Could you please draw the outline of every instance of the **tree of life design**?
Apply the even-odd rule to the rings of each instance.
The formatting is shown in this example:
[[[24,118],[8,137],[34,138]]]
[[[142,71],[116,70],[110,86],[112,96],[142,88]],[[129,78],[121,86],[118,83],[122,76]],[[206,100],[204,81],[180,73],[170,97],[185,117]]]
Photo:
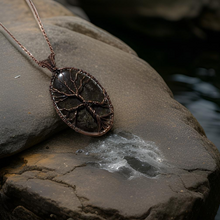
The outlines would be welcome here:
[[[104,89],[94,77],[87,73],[81,70],[73,68],[63,68],[60,72],[52,77],[50,89],[51,95],[55,109],[64,122],[76,131],[87,135],[96,136],[100,136],[104,134],[110,130],[113,124],[113,107],[109,98],[109,97]]]

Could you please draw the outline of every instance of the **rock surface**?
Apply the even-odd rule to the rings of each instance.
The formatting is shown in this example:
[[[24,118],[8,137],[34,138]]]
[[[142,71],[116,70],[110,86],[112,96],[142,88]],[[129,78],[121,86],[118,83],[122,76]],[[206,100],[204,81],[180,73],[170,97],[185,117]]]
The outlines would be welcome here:
[[[117,219],[172,219],[209,220],[213,219],[218,208],[220,196],[220,156],[218,150],[206,137],[203,130],[191,113],[172,98],[172,94],[160,76],[145,62],[127,51],[127,46],[120,49],[92,37],[66,28],[65,18],[60,20],[61,26],[54,25],[58,18],[45,18],[43,22],[55,51],[57,55],[56,59],[58,67],[73,66],[82,69],[94,75],[108,92],[115,109],[115,122],[113,131],[100,139],[84,136],[68,129],[49,139],[27,150],[9,158],[1,158],[1,178],[0,219],[20,219],[28,215],[32,219]],[[1,95],[1,142],[1,157],[7,156],[29,147],[39,142],[63,128],[63,123],[56,115],[53,109],[48,90],[50,73],[34,66],[14,48],[4,35],[0,34],[0,43],[3,53],[0,58],[2,79],[0,83]],[[49,52],[42,37],[38,37],[40,33],[27,16],[27,26],[22,23],[15,14],[7,22],[8,27],[21,42],[39,59],[45,59]],[[26,7],[15,0],[10,7],[21,8]],[[6,9],[1,7],[0,16],[4,18]]]

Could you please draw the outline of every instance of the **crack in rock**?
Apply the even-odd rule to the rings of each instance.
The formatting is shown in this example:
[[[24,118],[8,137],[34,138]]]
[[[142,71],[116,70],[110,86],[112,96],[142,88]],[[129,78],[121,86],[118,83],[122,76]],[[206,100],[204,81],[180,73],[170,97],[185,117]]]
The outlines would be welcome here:
[[[212,170],[205,169],[201,168],[190,169],[186,169],[182,168],[182,170],[184,170],[188,172],[202,171],[208,172],[212,172]]]
[[[83,167],[87,165],[88,164],[84,163],[83,164],[76,166],[75,166],[70,170],[63,174],[63,176],[72,172],[77,168]]]
[[[53,182],[57,184],[56,182],[48,180],[32,178],[24,178],[20,180],[20,176],[18,174],[18,182],[17,184],[16,179],[8,181],[4,184],[4,194],[6,193],[7,197],[13,202],[15,197],[16,199],[17,197],[15,206],[21,205],[33,212],[39,214],[39,216],[43,216],[48,215],[48,212],[53,213],[58,216],[66,216],[66,218],[59,218],[61,219],[65,219],[69,216],[80,216],[79,211],[83,208],[77,209],[78,205],[75,201],[79,199],[76,197],[74,188],[75,187],[68,186],[63,184],[55,185],[52,184]],[[65,197],[65,190],[69,197],[71,196],[71,192],[69,191],[70,187],[72,190],[72,194],[77,198],[72,200],[67,200]],[[58,200],[56,198],[55,192],[60,192],[57,196]],[[45,204],[43,209],[39,204]],[[64,193],[61,198],[60,196],[63,191]],[[41,187],[42,183],[44,187]],[[43,181],[45,182],[38,182]]]

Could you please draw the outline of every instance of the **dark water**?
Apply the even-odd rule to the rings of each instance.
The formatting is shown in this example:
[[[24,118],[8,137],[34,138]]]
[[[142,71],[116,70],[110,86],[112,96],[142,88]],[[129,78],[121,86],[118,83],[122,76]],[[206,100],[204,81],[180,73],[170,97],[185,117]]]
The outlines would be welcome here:
[[[98,26],[108,31],[122,40],[137,52],[140,57],[148,62],[161,75],[172,91],[176,100],[188,108],[204,129],[208,138],[215,144],[220,152],[220,42],[220,33],[211,32],[206,29],[206,37],[202,39],[195,36],[189,35],[185,37],[178,35],[165,38],[158,37],[156,38],[139,30],[124,27],[122,23],[109,19],[100,18],[89,14],[91,21]],[[215,220],[220,220],[220,208],[217,213]]]

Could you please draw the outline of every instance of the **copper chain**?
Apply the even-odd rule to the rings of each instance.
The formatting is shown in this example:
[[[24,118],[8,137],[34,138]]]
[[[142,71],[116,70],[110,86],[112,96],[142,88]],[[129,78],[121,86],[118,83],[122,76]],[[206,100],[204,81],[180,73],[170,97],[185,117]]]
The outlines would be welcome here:
[[[36,8],[33,3],[32,0],[26,0],[26,1],[30,8],[36,20],[43,35],[50,49],[52,55],[55,55],[54,51],[43,27],[43,25],[40,18]],[[23,50],[34,60],[37,64],[41,66],[41,62],[36,59],[20,42],[15,38],[5,26],[1,23],[0,24],[0,25],[9,35],[20,47]]]
[[[27,4],[29,5],[34,16],[36,20],[43,35],[45,39],[48,44],[49,47],[52,54],[55,54],[48,38],[43,27],[43,25],[40,18],[36,8],[32,1],[33,0],[26,0]]]

